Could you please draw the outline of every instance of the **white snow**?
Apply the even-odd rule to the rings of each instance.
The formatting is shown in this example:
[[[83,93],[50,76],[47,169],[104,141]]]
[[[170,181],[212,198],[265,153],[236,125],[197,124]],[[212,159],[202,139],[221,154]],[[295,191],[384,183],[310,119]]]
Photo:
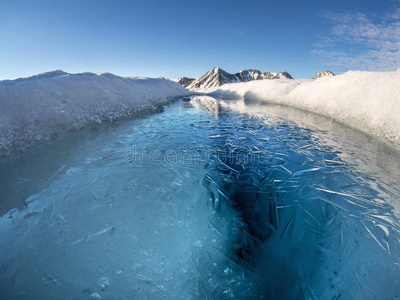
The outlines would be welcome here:
[[[102,122],[106,120],[111,120],[149,109],[153,109],[155,105],[167,102],[169,98],[185,95],[190,93],[179,84],[169,80],[159,79],[121,77],[108,73],[95,74],[91,73],[69,74],[62,71],[53,71],[26,78],[0,81],[0,156],[9,153],[14,149],[24,149],[37,140],[48,139],[60,133],[81,128],[89,124]]]
[[[341,123],[389,142],[396,147],[400,147],[400,69],[392,72],[378,72],[352,71],[332,77],[323,77],[316,80],[266,80],[224,85],[216,90],[210,90],[210,93],[219,97],[229,97],[249,99],[269,103],[291,106],[332,118]]]

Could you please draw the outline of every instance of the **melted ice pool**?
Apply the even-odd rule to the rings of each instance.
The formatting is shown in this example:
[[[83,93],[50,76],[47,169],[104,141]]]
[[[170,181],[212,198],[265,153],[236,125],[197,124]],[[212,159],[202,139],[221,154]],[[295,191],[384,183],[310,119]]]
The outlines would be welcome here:
[[[400,160],[399,154],[373,139],[341,126],[324,118],[277,106],[261,106],[243,101],[224,101],[206,97],[197,97],[188,102],[179,102],[167,107],[163,113],[79,132],[36,147],[25,153],[0,161],[0,281],[1,299],[344,299],[394,299],[400,296],[399,200]]]

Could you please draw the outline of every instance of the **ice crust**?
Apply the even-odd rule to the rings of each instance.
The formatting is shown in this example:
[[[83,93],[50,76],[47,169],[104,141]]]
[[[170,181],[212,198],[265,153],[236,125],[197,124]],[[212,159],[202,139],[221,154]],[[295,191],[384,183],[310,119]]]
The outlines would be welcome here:
[[[69,74],[62,71],[53,71],[26,78],[0,81],[0,156],[11,152],[29,147],[34,141],[48,139],[61,133],[82,128],[90,124],[114,120],[118,118],[147,110],[154,110],[156,105],[167,102],[170,98],[188,94],[187,90],[177,83],[163,79],[137,78],[121,77],[108,73],[101,73],[97,74],[91,73]]]
[[[390,72],[374,72],[352,71],[332,77],[322,77],[315,80],[269,80],[224,85],[212,93],[223,97],[241,97],[246,99],[291,106],[329,117],[354,128],[387,141],[399,148],[400,144],[400,70]]]
[[[2,201],[0,208],[0,287],[3,299],[132,299],[394,299],[400,292],[398,285],[400,248],[399,243],[400,191],[398,187],[400,164],[398,153],[392,153],[378,143],[368,143],[369,138],[327,119],[286,107],[247,104],[242,101],[222,101],[207,97],[197,97],[188,102],[176,103],[166,108],[163,113],[103,126],[96,131],[84,130],[61,138],[54,143],[39,145],[14,158],[0,160],[0,189]],[[151,162],[155,149],[160,153],[187,153],[194,149],[200,154],[213,153],[205,163],[159,160]],[[244,163],[234,157],[232,161],[227,160],[233,153],[252,154],[253,163]],[[246,196],[250,210],[240,206],[239,193]]]

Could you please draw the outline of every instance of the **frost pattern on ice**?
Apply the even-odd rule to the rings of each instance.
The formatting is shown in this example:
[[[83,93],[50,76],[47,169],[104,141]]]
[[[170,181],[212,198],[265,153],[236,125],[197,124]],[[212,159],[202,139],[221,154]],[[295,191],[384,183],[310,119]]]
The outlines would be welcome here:
[[[121,77],[108,73],[95,74],[91,73],[69,74],[62,71],[54,71],[26,78],[11,80],[0,81],[0,156],[16,149],[23,149],[30,146],[33,141],[47,139],[68,131],[79,129],[89,124],[110,121],[146,110],[156,110],[155,105],[166,103],[169,98],[188,94],[187,90],[175,82],[163,79],[137,78]]]
[[[400,70],[393,72],[370,72],[352,71],[332,77],[323,77],[316,80],[290,80],[256,81],[225,85],[214,91],[214,95],[226,97],[241,97],[245,99],[261,101],[269,103],[287,105],[324,115],[359,130],[386,140],[400,148],[400,84]]]
[[[396,187],[390,188],[391,179],[382,177],[383,170],[371,158],[374,154],[358,150],[360,141],[354,138],[354,148],[350,151],[336,142],[335,130],[325,131],[321,128],[315,131],[281,119],[285,109],[279,111],[277,120],[270,117],[272,110],[258,106],[241,108],[227,101],[219,103],[220,125],[211,137],[220,154],[210,164],[202,185],[208,190],[208,201],[212,212],[209,218],[213,233],[209,239],[214,248],[206,250],[210,260],[204,256],[199,264],[200,272],[205,278],[202,288],[213,295],[222,295],[226,287],[238,298],[245,297],[243,293],[280,299],[355,299],[379,297],[390,299],[400,292],[398,288],[389,289],[400,272],[398,255],[400,250],[399,239],[400,226],[398,208],[399,192]],[[250,117],[230,123],[225,113],[228,107]],[[215,116],[211,97],[199,98],[195,102]],[[228,284],[232,277],[225,274],[229,268],[234,269],[233,274],[242,273],[241,285],[232,282]],[[238,153],[247,154],[251,152],[256,159],[254,164],[243,164]],[[216,267],[211,272],[207,269],[218,260],[226,268]],[[217,285],[218,279],[228,278],[225,284]],[[399,178],[398,172],[394,168],[393,178]],[[252,283],[245,288],[246,278]],[[227,144],[227,139],[236,141]],[[329,144],[330,134],[334,138]]]

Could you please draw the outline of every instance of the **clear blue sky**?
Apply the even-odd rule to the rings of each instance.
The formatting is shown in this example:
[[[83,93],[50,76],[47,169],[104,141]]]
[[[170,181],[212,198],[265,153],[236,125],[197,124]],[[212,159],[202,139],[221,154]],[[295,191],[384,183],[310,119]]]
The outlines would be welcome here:
[[[329,68],[336,72],[343,72],[349,69],[394,69],[399,65],[399,0],[365,0],[257,1],[207,1],[155,1],[149,0],[133,1],[55,1],[35,1],[0,0],[0,79],[13,78],[59,69],[73,73],[86,71],[95,72],[108,72],[125,76],[173,77],[184,76],[198,77],[213,67],[218,66],[230,72],[248,68],[255,68],[265,71],[287,71],[297,78],[309,77],[324,68]]]

